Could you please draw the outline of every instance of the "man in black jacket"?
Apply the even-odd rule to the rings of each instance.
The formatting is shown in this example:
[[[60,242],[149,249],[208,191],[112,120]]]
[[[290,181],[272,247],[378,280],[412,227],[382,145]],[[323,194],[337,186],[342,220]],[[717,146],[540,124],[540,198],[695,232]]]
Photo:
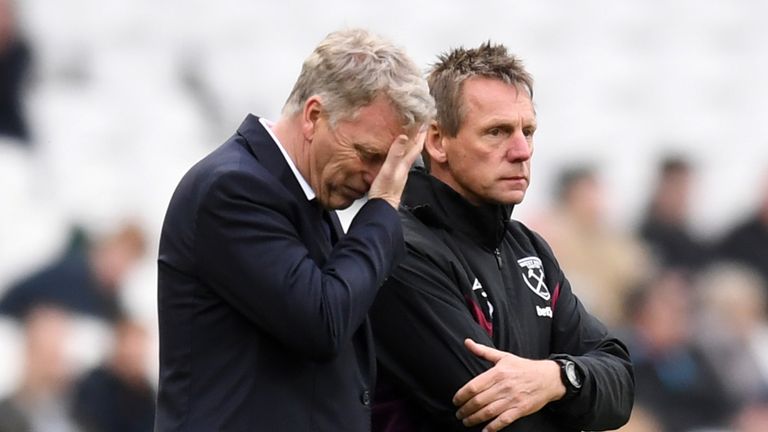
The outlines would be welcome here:
[[[510,220],[513,206],[521,202],[528,186],[536,118],[532,102],[532,80],[518,59],[508,54],[504,46],[487,43],[476,49],[457,49],[440,57],[427,79],[437,107],[437,118],[428,131],[423,154],[429,172],[413,170],[404,191],[402,217],[408,255],[382,288],[371,312],[380,368],[374,407],[374,430],[389,431],[501,430],[542,432],[614,429],[627,422],[633,402],[634,379],[627,349],[578,301],[546,241],[519,222]]]

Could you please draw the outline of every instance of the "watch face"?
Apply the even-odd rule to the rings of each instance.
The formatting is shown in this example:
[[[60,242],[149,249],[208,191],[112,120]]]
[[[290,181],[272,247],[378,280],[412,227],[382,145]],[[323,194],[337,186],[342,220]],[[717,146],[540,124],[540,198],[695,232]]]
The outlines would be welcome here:
[[[568,361],[565,365],[565,369],[567,377],[571,384],[576,388],[580,388],[582,384],[580,379],[577,373],[575,365],[572,361]]]

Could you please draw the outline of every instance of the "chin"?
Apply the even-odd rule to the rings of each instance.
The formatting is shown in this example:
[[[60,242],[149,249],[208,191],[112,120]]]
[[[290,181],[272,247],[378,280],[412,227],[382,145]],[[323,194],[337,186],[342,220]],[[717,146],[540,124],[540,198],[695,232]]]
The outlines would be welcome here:
[[[350,198],[342,197],[334,197],[330,199],[330,202],[325,207],[332,210],[343,210],[349,207],[353,204],[355,200]]]
[[[509,194],[505,194],[499,198],[501,199],[496,200],[499,204],[510,205],[516,205],[521,203],[525,197],[525,193],[520,192]]]

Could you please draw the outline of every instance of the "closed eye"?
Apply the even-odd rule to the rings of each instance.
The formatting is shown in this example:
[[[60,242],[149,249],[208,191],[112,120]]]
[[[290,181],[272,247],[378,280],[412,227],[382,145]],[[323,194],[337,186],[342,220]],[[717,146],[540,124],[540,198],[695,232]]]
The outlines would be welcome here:
[[[377,163],[383,161],[385,156],[377,152],[372,151],[366,148],[361,145],[355,145],[355,149],[361,161],[368,163]]]

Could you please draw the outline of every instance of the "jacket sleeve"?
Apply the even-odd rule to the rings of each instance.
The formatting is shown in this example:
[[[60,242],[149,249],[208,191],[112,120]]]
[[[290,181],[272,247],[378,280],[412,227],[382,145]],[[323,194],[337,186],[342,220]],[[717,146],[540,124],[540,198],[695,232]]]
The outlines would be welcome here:
[[[587,312],[577,297],[572,291],[569,283],[544,240],[539,238],[540,245],[544,246],[546,252],[540,255],[548,258],[556,269],[557,280],[560,287],[559,296],[554,308],[551,349],[551,358],[566,358],[575,361],[583,375],[583,385],[578,395],[572,398],[551,403],[547,408],[556,412],[562,423],[586,430],[610,430],[618,428],[627,422],[630,415],[634,399],[634,376],[629,354],[625,345],[619,340],[611,335],[600,321]]]
[[[453,396],[464,384],[490,367],[490,363],[475,356],[464,347],[464,338],[471,338],[485,345],[494,346],[490,337],[473,319],[463,299],[452,273],[462,271],[456,266],[446,267],[446,259],[438,263],[426,254],[422,254],[411,245],[407,245],[408,251],[406,257],[382,288],[370,312],[379,364],[395,381],[394,386],[407,389],[410,397],[416,398],[415,402],[429,412],[432,420],[442,424],[439,430],[454,430],[458,431],[481,430],[483,425],[468,429],[454,417],[457,409],[452,402]]]
[[[346,235],[338,242],[322,268],[311,258],[307,248],[284,210],[286,198],[245,174],[224,175],[213,182],[199,208],[196,220],[196,254],[201,278],[229,304],[262,329],[293,350],[311,359],[322,360],[333,358],[363,322],[381,284],[404,252],[402,230],[397,212],[386,201],[375,199],[368,201],[357,214]]]

